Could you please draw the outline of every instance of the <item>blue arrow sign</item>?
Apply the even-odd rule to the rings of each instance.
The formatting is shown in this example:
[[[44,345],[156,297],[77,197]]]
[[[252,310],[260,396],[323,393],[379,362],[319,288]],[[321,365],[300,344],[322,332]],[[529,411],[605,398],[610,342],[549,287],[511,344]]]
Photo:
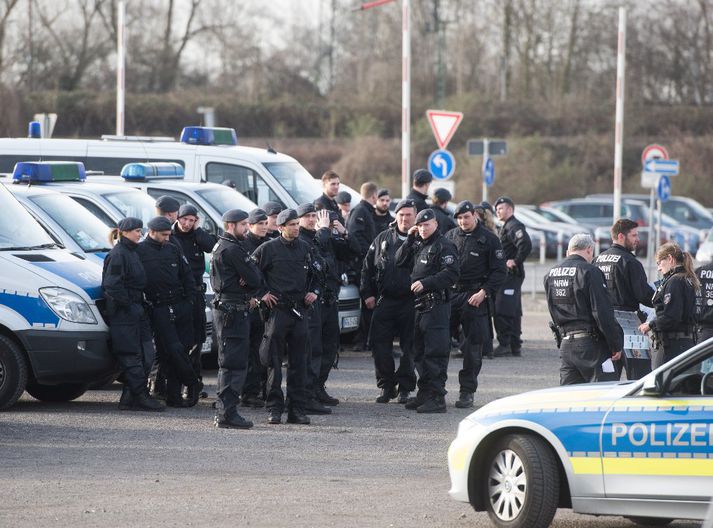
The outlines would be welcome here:
[[[454,157],[449,151],[440,148],[439,150],[433,151],[429,157],[428,162],[428,167],[435,180],[447,180],[453,175],[456,165]]]
[[[483,176],[484,182],[487,186],[491,186],[494,182],[495,178],[495,171],[494,162],[492,158],[488,158],[483,169]]]
[[[671,183],[670,178],[666,175],[662,175],[659,179],[657,187],[657,195],[659,200],[663,202],[667,201],[671,195]]]
[[[679,160],[672,160],[652,159],[646,161],[644,165],[644,171],[660,174],[671,175],[677,175],[679,172]]]

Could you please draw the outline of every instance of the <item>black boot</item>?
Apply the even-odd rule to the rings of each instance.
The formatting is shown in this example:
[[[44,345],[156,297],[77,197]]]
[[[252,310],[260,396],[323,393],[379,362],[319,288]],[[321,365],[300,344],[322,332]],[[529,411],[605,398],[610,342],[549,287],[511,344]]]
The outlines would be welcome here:
[[[123,386],[122,393],[118,406],[119,410],[131,410],[133,405],[133,397],[129,388],[126,384]]]
[[[321,415],[332,414],[332,409],[323,405],[315,399],[311,398],[306,401],[303,407],[304,414],[310,414]]]
[[[521,357],[522,353],[521,350],[522,350],[520,346],[511,346],[511,353],[513,357]]]
[[[335,406],[339,404],[339,399],[333,397],[328,394],[324,386],[322,386],[317,392],[317,398],[319,402],[325,405],[330,406]]]
[[[400,390],[398,394],[398,396],[397,403],[402,404],[406,404],[409,398],[409,394],[410,392],[406,390]]]
[[[229,416],[225,416],[221,417],[216,414],[214,421],[215,427],[220,428],[249,429],[253,427],[253,422],[244,418],[236,412],[232,412]]]
[[[183,403],[182,401],[184,407],[191,407],[195,406],[198,402],[200,398],[203,387],[203,383],[201,381],[197,381],[197,382],[189,386],[187,392],[187,398]]]
[[[395,387],[383,387],[380,396],[376,398],[376,403],[388,403],[392,399],[397,398],[397,392]]]
[[[457,408],[473,408],[474,399],[473,394],[468,392],[460,392],[460,398],[456,401],[455,406]]]
[[[510,356],[511,354],[511,349],[509,345],[504,345],[500,344],[494,349],[493,353],[494,357],[501,357]]]
[[[446,413],[447,411],[445,400],[444,396],[438,395],[434,395],[416,409],[417,413]]]
[[[302,409],[297,408],[293,408],[288,411],[287,423],[305,425],[310,425],[310,418],[306,415]]]
[[[180,382],[176,378],[172,377],[168,377],[166,381],[166,406],[171,407],[180,408],[184,406],[184,401],[182,395],[182,387]]]
[[[404,407],[409,410],[415,410],[421,405],[425,402],[429,395],[423,391],[419,390],[414,398],[408,398],[408,399]]]
[[[270,424],[281,424],[281,421],[282,411],[278,409],[271,409],[269,413],[267,423]]]
[[[142,411],[161,412],[165,410],[165,407],[157,400],[149,396],[148,392],[145,391],[138,394],[133,395],[133,401],[132,410]]]

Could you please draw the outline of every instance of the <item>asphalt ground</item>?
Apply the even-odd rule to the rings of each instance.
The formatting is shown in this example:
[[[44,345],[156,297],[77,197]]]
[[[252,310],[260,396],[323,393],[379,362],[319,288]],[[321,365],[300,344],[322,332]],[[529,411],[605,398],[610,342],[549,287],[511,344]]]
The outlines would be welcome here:
[[[450,363],[446,414],[420,415],[395,403],[378,404],[371,357],[362,353],[344,353],[328,384],[329,392],[343,400],[331,416],[313,416],[311,426],[267,425],[265,410],[245,410],[244,415],[257,424],[249,431],[214,429],[212,397],[189,409],[170,409],[160,414],[117,411],[120,387],[89,392],[74,402],[44,405],[25,394],[13,409],[0,414],[0,527],[71,526],[201,526],[334,527],[455,527],[491,526],[487,515],[450,499],[446,453],[459,421],[469,413],[452,407],[458,395],[457,374],[462,360],[453,358]],[[558,356],[547,326],[548,319],[542,300],[526,300],[523,358],[486,359],[475,400],[478,406],[503,396],[558,384]],[[553,527],[627,527],[635,525],[622,518],[599,518],[558,511]],[[207,372],[208,391],[215,391],[215,371]],[[677,522],[672,526],[692,528],[699,523]]]

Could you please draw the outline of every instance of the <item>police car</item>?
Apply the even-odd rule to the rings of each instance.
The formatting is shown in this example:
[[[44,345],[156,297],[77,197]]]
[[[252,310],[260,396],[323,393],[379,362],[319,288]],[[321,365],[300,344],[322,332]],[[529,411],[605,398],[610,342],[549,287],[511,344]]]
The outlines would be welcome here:
[[[662,526],[674,519],[704,519],[713,493],[713,373],[710,360],[713,356],[712,338],[660,367],[642,380],[631,382],[575,385],[531,392],[498,400],[484,406],[462,421],[448,454],[452,499],[472,504],[476,511],[487,511],[495,526],[514,528],[549,527],[557,508],[570,508],[577,513],[623,516],[638,524]]]

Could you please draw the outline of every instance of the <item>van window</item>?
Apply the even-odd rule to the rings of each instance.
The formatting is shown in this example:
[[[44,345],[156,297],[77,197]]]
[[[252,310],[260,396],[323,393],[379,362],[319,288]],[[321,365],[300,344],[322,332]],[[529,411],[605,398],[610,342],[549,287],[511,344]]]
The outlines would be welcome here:
[[[256,175],[254,171],[246,167],[230,164],[212,162],[207,164],[206,169],[207,182],[222,184],[226,180],[232,181],[238,191],[249,199],[255,202],[257,198],[256,193],[256,184],[255,186]]]
[[[100,220],[107,225],[111,227],[116,227],[116,222],[97,205],[90,200],[80,197],[75,196],[71,196],[71,198],[81,205]]]
[[[152,200],[150,196],[143,192],[135,190],[126,191],[110,192],[102,195],[105,199],[121,212],[124,217],[135,217],[141,219],[145,225],[156,216],[155,204],[155,200]]]
[[[10,193],[4,186],[0,186],[0,207],[3,211],[0,215],[0,250],[8,250],[14,248],[35,247],[53,243],[52,239],[27,211]]]
[[[203,208],[197,204],[187,195],[183,193],[175,191],[169,191],[165,189],[151,188],[147,188],[146,191],[152,198],[157,199],[161,196],[170,196],[178,200],[181,205],[187,203],[191,204],[197,208],[200,219],[200,226],[208,232],[214,235],[218,235],[219,233],[216,224]]]
[[[322,195],[322,189],[320,181],[316,179],[301,165],[297,162],[272,162],[263,164],[279,183],[298,204],[311,203]]]

